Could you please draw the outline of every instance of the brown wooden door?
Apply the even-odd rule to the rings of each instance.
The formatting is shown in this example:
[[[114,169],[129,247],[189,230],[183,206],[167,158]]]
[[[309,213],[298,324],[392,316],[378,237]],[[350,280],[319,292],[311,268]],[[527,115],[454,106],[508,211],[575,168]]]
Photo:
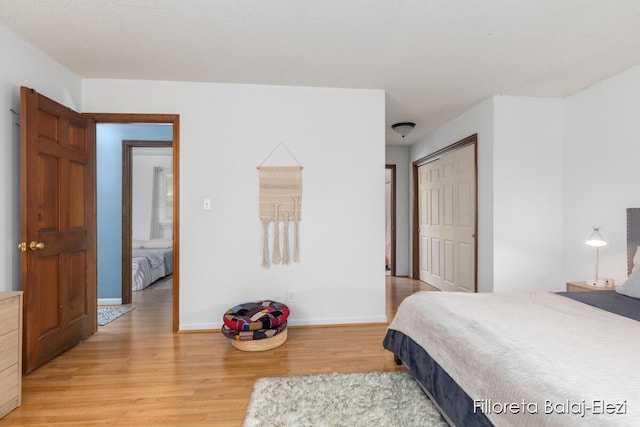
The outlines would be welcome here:
[[[24,295],[24,371],[29,372],[96,332],[96,250],[95,125],[92,120],[35,92],[30,88],[21,87],[21,237],[22,241],[21,284]]]

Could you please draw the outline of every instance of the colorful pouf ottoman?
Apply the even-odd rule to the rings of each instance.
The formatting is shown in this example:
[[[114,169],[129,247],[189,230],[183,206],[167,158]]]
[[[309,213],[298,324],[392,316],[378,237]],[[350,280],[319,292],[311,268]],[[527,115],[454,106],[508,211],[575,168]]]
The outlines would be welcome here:
[[[287,319],[291,311],[286,305],[275,301],[266,300],[240,304],[226,311],[223,318],[222,334],[231,340],[231,344],[236,348],[243,351],[263,351],[275,348],[283,344],[287,338]]]

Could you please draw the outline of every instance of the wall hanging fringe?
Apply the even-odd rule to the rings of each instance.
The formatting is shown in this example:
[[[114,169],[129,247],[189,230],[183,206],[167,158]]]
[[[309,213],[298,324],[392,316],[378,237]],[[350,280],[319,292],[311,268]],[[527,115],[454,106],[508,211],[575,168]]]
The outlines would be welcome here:
[[[293,224],[294,241],[293,256],[293,262],[299,262],[300,258],[299,231],[299,224],[301,216],[302,166],[259,166],[260,196],[260,217],[263,228],[263,252],[262,267],[269,268],[270,262],[274,264],[290,264],[290,228]],[[273,246],[270,261],[269,258],[269,226],[272,222]],[[282,227],[282,241],[280,237],[280,227]]]

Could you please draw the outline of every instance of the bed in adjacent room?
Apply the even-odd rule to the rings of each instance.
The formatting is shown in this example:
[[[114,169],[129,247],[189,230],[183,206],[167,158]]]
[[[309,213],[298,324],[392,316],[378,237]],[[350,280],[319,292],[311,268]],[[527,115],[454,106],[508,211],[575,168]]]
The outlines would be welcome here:
[[[640,425],[640,371],[637,360],[640,349],[640,266],[629,265],[630,275],[627,281],[614,291],[585,292],[484,293],[420,292],[407,298],[401,303],[384,339],[384,346],[395,354],[396,360],[404,363],[450,424],[458,426],[531,426]],[[629,238],[628,255],[632,261],[640,242]],[[630,229],[640,229],[640,222],[630,224]]]
[[[139,291],[149,286],[161,278],[165,277],[173,273],[173,243],[171,239],[152,239],[147,241],[134,240],[132,251],[132,291]]]

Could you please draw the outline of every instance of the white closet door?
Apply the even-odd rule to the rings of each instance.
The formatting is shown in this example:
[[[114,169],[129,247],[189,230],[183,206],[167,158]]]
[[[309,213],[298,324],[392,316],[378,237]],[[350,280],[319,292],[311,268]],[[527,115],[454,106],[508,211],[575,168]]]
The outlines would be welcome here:
[[[428,176],[428,165],[418,167],[418,218],[419,222],[418,226],[419,240],[419,251],[420,275],[419,279],[423,281],[428,282],[430,278],[430,271],[428,259],[429,259],[428,240],[427,226],[429,222],[428,216],[429,210],[429,188],[427,184]]]
[[[474,145],[469,145],[444,156],[439,159],[418,168],[420,279],[440,289],[449,290],[475,291],[475,172]]]
[[[443,280],[442,249],[442,230],[443,218],[442,211],[443,189],[443,173],[441,161],[436,161],[422,166],[418,168],[419,180],[419,200],[420,204],[419,213],[420,222],[419,226],[420,242],[420,279],[435,286],[439,287]]]
[[[471,145],[454,152],[456,168],[455,185],[456,192],[455,229],[455,285],[468,291],[475,291],[475,232],[476,201],[475,164],[475,145]]]

